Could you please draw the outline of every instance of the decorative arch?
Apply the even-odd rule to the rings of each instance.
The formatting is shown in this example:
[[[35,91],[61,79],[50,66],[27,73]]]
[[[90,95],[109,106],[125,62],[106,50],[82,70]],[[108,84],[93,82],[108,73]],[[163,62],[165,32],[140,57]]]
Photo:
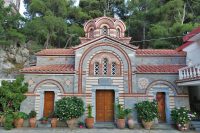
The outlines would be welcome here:
[[[129,93],[132,93],[132,70],[131,63],[130,59],[128,55],[123,49],[116,45],[114,45],[110,43],[99,43],[97,44],[93,46],[92,46],[85,51],[81,57],[80,62],[79,60],[79,65],[78,69],[79,67],[78,76],[78,93],[82,93],[82,76],[83,72],[82,65],[83,67],[83,62],[85,58],[91,50],[97,47],[105,46],[109,46],[114,48],[120,51],[124,56],[128,64],[128,87]]]
[[[33,90],[34,93],[37,89],[38,88],[42,85],[45,84],[52,84],[56,86],[60,89],[60,92],[64,93],[65,92],[63,86],[57,81],[53,79],[46,79],[41,81],[37,84],[36,85]]]
[[[111,73],[111,63],[115,62],[116,63],[116,67],[117,71],[115,76],[122,76],[123,63],[121,59],[117,54],[112,51],[100,51],[92,55],[88,61],[89,67],[87,68],[89,71],[89,75],[93,76],[94,74],[93,67],[94,69],[94,65],[97,61],[98,62],[100,66],[99,71],[100,69],[100,73],[98,74],[103,75],[102,72],[102,60],[106,58],[107,60],[108,58],[108,64],[109,62],[108,67],[109,71],[108,72],[108,76],[112,76]]]
[[[92,26],[95,30],[96,27],[95,22],[92,20],[90,20],[86,22],[84,26],[84,32],[87,32],[89,28],[90,29]]]
[[[114,28],[114,22],[111,18],[107,17],[103,17],[99,19],[95,22],[96,24],[96,28],[100,28],[102,24],[106,24],[110,27],[108,28]]]
[[[148,86],[145,92],[147,95],[149,91],[153,86],[160,85],[165,85],[172,89],[173,92],[175,92],[175,94],[179,94],[178,93],[175,86],[170,82],[166,80],[156,80],[152,82],[148,85]]]

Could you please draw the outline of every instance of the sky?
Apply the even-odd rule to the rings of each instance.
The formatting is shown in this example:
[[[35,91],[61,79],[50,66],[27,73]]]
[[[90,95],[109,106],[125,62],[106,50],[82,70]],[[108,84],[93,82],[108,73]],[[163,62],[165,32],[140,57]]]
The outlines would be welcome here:
[[[24,12],[26,11],[24,6],[24,2],[23,1],[25,0],[21,0],[20,5],[20,10],[19,11],[22,16],[24,16]],[[79,1],[81,0],[76,0],[76,1],[75,5],[78,6],[79,5]]]

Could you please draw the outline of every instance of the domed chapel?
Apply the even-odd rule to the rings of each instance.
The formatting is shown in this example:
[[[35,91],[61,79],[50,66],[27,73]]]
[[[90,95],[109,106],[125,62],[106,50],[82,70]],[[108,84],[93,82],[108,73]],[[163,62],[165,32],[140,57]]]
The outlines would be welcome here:
[[[37,119],[47,115],[54,110],[55,102],[63,97],[74,96],[81,97],[84,101],[86,106],[91,103],[92,107],[92,113],[96,122],[113,122],[116,120],[115,115],[115,109],[113,105],[118,102],[128,108],[133,108],[135,103],[145,100],[151,100],[155,99],[158,101],[159,115],[159,122],[171,123],[170,110],[176,106],[184,106],[189,107],[189,101],[187,89],[176,85],[176,81],[178,78],[178,69],[179,69],[186,65],[186,53],[182,51],[179,52],[175,50],[165,49],[140,49],[137,47],[130,44],[131,37],[125,37],[126,26],[124,22],[119,19],[118,19],[105,16],[87,21],[84,25],[85,36],[80,38],[81,43],[79,45],[66,49],[44,49],[35,54],[37,58],[36,66],[24,68],[21,72],[25,75],[25,79],[29,86],[28,94],[26,93],[27,98],[21,103],[21,111],[28,112],[34,109],[37,113]],[[137,121],[136,111],[133,114],[135,121]]]

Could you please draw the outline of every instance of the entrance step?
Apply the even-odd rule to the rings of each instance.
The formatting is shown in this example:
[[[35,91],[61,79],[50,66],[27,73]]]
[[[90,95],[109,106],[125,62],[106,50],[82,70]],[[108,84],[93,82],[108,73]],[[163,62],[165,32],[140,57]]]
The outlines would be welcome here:
[[[160,124],[154,124],[152,128],[152,129],[159,130],[173,130],[174,128],[174,126],[170,124],[162,123],[158,123]]]
[[[200,131],[200,120],[198,121],[191,121],[191,129],[193,129],[197,131]]]
[[[37,122],[37,127],[40,128],[47,128],[51,127],[51,123],[49,122],[46,124],[42,124],[39,122]]]
[[[95,123],[94,126],[95,128],[100,129],[112,129],[116,128],[115,124],[112,122],[101,122],[103,123],[99,122],[97,123]]]

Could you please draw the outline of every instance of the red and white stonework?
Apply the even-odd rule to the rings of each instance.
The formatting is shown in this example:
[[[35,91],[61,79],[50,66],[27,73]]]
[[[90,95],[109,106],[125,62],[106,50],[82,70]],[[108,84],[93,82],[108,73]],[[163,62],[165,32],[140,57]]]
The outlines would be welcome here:
[[[72,47],[68,49],[45,49],[37,53],[36,52],[37,60],[36,66],[25,68],[21,71],[25,76],[26,81],[29,83],[29,89],[26,100],[21,104],[21,110],[28,113],[31,110],[36,110],[38,119],[42,117],[44,113],[45,95],[46,90],[54,92],[54,103],[61,98],[65,96],[75,96],[83,98],[85,105],[92,104],[93,109],[92,112],[96,120],[97,113],[96,108],[96,92],[100,90],[112,90],[114,94],[114,103],[118,101],[126,107],[133,108],[135,103],[144,100],[151,100],[156,99],[156,94],[159,92],[163,92],[165,97],[165,105],[166,120],[165,122],[170,123],[170,110],[176,106],[185,106],[189,107],[189,101],[187,89],[186,87],[179,87],[175,84],[178,77],[178,70],[186,65],[186,53],[182,51],[171,50],[167,49],[162,50],[156,49],[141,49],[128,43],[131,38],[125,36],[126,25],[121,20],[104,16],[87,21],[84,26],[85,36],[80,38],[81,42],[78,46]],[[134,111],[134,118],[137,119],[136,114]]]

